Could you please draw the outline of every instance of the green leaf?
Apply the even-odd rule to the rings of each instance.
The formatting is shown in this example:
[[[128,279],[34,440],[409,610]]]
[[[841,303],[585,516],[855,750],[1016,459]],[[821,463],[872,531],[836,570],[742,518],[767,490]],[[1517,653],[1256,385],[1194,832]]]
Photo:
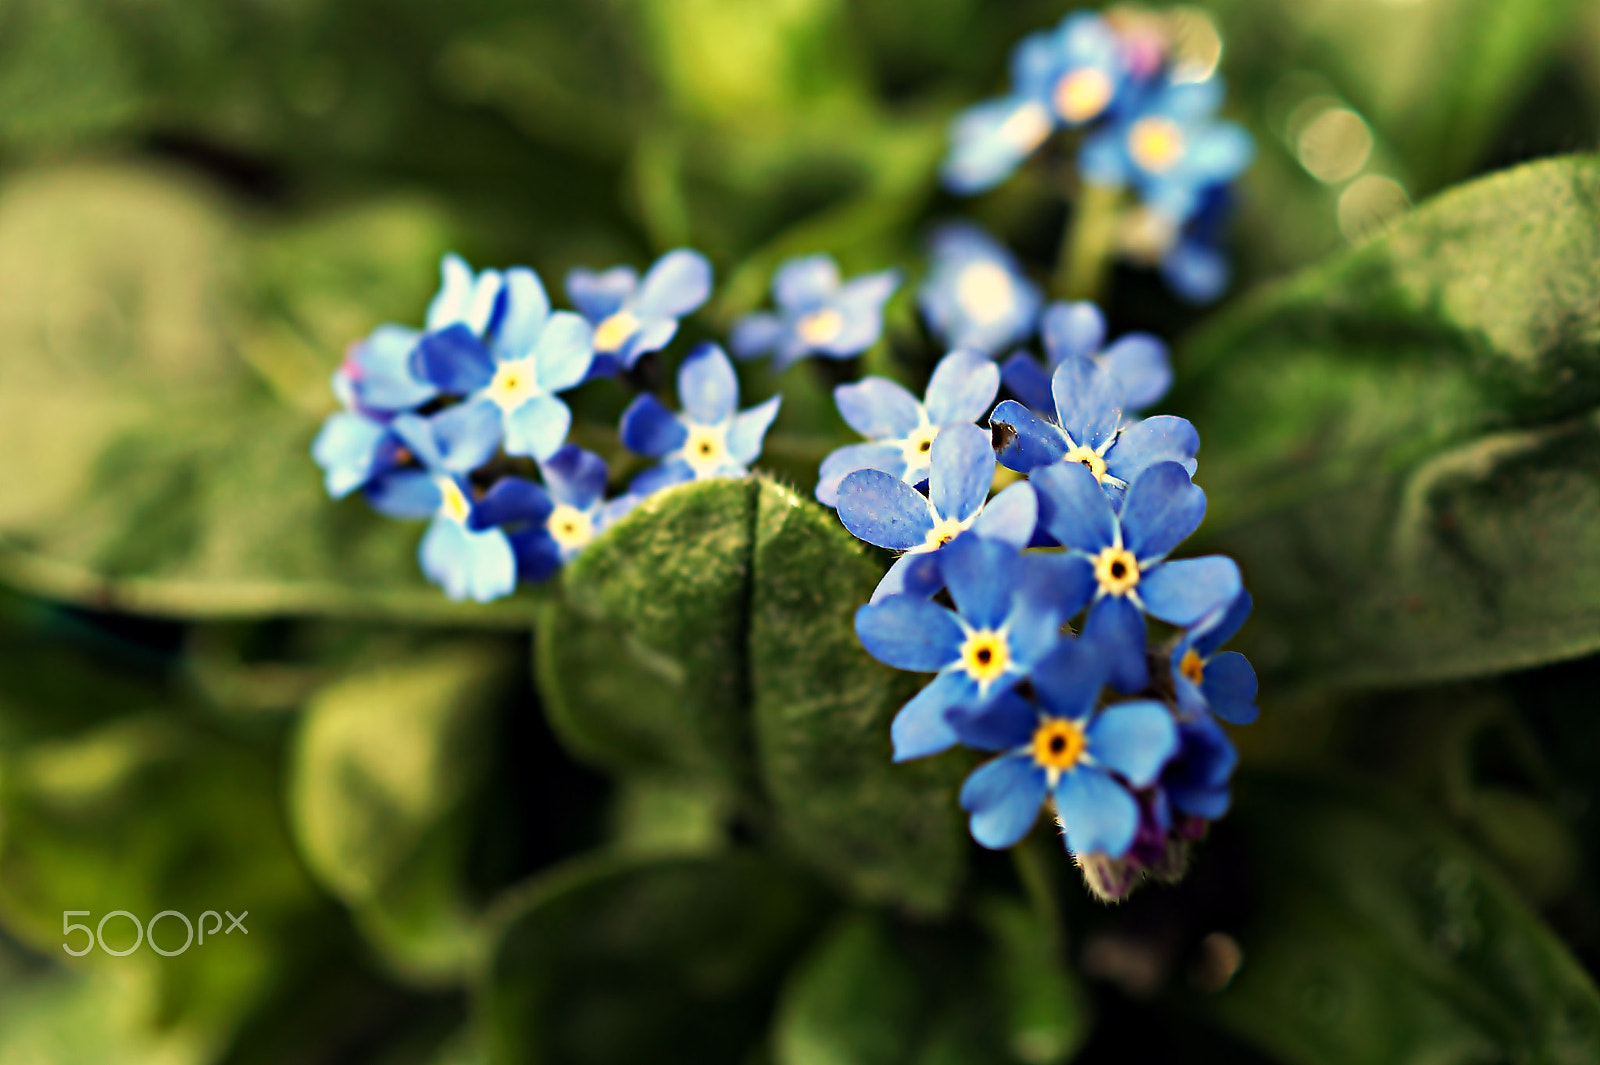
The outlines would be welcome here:
[[[633,1063],[646,1060],[693,1063],[742,1062],[761,1037],[764,1006],[780,973],[814,923],[819,904],[815,890],[794,871],[747,853],[714,858],[653,861],[594,859],[545,874],[505,906],[503,927],[479,991],[479,1014],[489,1058],[504,1065],[544,1062]]]
[[[1190,345],[1177,405],[1194,419],[1205,441],[1199,478],[1212,499],[1207,534],[1240,560],[1258,612],[1246,632],[1262,667],[1349,682],[1406,682],[1494,673],[1588,653],[1600,645],[1600,460],[1600,164],[1585,158],[1536,163],[1462,187],[1419,210],[1389,234],[1264,292],[1214,323]]]
[[[773,482],[721,480],[684,486],[651,498],[576,560],[565,576],[565,604],[550,609],[538,631],[541,686],[553,725],[575,752],[620,771],[706,779],[770,813],[770,821],[790,848],[858,897],[932,911],[946,907],[961,875],[965,845],[952,795],[962,765],[951,759],[910,766],[893,765],[888,723],[919,682],[871,660],[854,636],[853,615],[882,573],[829,512]]]
[[[1196,1002],[1203,1013],[1291,1065],[1347,1065],[1406,1060],[1581,1063],[1600,1057],[1600,993],[1563,945],[1473,853],[1418,812],[1348,787],[1279,777],[1243,780],[1234,818],[1247,837],[1253,873],[1251,919],[1239,935],[1244,962],[1233,984],[1213,998]]]
[[[422,984],[448,982],[474,966],[481,952],[482,928],[464,889],[462,868],[469,835],[462,816],[488,764],[490,711],[511,674],[511,662],[492,648],[467,644],[441,647],[396,665],[353,673],[319,691],[305,708],[289,768],[288,799],[294,837],[317,881],[353,910],[356,921],[398,973]]]
[[[855,914],[843,920],[823,938],[791,978],[780,1005],[773,1036],[775,1065],[895,1065],[911,1061],[921,1037],[926,1010],[917,972],[899,950],[882,918],[869,914]]]

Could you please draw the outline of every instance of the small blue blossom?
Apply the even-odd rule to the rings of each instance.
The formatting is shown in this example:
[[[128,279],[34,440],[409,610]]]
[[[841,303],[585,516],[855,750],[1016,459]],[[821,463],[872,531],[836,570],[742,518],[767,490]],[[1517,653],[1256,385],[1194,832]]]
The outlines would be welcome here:
[[[789,260],[780,266],[773,279],[772,292],[779,313],[756,313],[740,319],[733,328],[731,346],[735,356],[742,359],[773,353],[772,371],[778,372],[809,354],[841,360],[859,354],[876,343],[883,330],[883,307],[899,284],[899,271],[891,270],[860,276],[842,285],[838,268],[832,257],[818,254]]]
[[[622,369],[631,369],[643,355],[662,349],[676,333],[680,319],[702,306],[711,293],[713,273],[710,263],[701,253],[680,247],[664,254],[647,272],[641,282],[632,267],[618,266],[599,273],[579,268],[568,272],[566,290],[575,308],[593,326],[595,358],[589,377],[610,376]]]
[[[1067,849],[1076,855],[1102,854],[1116,859],[1128,852],[1140,824],[1139,805],[1130,789],[1151,785],[1178,747],[1178,734],[1169,708],[1154,700],[1121,701],[1096,710],[1104,677],[1095,648],[1082,640],[1067,639],[1034,666],[1031,678],[1037,705],[1010,691],[983,711],[955,710],[946,714],[961,743],[977,749],[1004,753],[976,769],[967,779],[960,794],[961,806],[970,813],[970,831],[981,845],[997,849],[1013,846],[1027,834],[1047,797],[1052,799],[1065,831]]]
[[[845,421],[871,442],[844,446],[827,455],[820,467],[816,498],[827,506],[837,506],[838,487],[846,475],[859,469],[878,469],[895,476],[914,487],[928,480],[933,443],[944,428],[958,424],[971,424],[984,416],[992,405],[1000,383],[1000,371],[989,358],[977,353],[957,350],[946,355],[934,369],[922,404],[907,389],[885,378],[873,376],[835,388],[835,401]]]
[[[393,324],[378,326],[367,338],[351,346],[332,380],[333,392],[347,409],[368,414],[382,414],[413,410],[436,397],[439,391],[428,382],[419,379],[411,372],[411,354],[422,334],[416,330]]]
[[[419,560],[425,576],[443,587],[449,598],[486,602],[508,594],[514,589],[517,575],[515,556],[506,533],[496,528],[478,530],[472,526],[473,495],[464,475],[482,462],[481,443],[448,418],[459,407],[428,418],[403,413],[391,423],[394,434],[422,468],[407,467],[387,472],[367,485],[365,494],[376,510],[396,518],[432,518],[419,549]]]
[[[556,395],[583,382],[593,358],[592,331],[585,320],[571,312],[551,312],[548,297],[535,272],[525,268],[507,270],[501,287],[503,308],[489,343],[459,325],[423,336],[411,356],[412,373],[446,393],[467,396],[466,401],[449,411],[492,452],[503,440],[507,454],[545,459],[564,443],[571,421],[571,410]]]
[[[1231,188],[1218,184],[1202,192],[1200,207],[1182,227],[1168,249],[1159,258],[1159,269],[1168,286],[1184,301],[1197,306],[1215,301],[1226,289],[1231,278],[1231,267],[1222,249],[1223,231],[1231,211]]]
[[[1217,649],[1236,633],[1250,614],[1252,600],[1248,592],[1241,592],[1236,599],[1202,619],[1183,635],[1171,651],[1170,668],[1179,708],[1187,716],[1198,716],[1208,712],[1232,724],[1243,725],[1253,722],[1259,714],[1254,704],[1258,683],[1254,670],[1246,658],[1237,652],[1217,653]]]
[[[630,495],[606,503],[604,498],[608,467],[600,456],[569,443],[539,465],[544,485],[516,477],[503,477],[493,485],[474,508],[468,526],[477,532],[495,527],[507,528],[516,559],[519,580],[542,582],[584,550],[602,532],[629,511],[638,500]]]
[[[334,413],[327,418],[313,442],[311,450],[313,459],[324,472],[324,484],[328,495],[336,499],[344,497],[386,471],[400,465],[401,446],[386,422],[349,410]]]
[[[1069,617],[1086,604],[1090,608],[1081,636],[1099,644],[1107,660],[1111,684],[1123,691],[1140,691],[1149,684],[1144,613],[1178,627],[1192,625],[1237,597],[1242,588],[1238,566],[1221,555],[1168,561],[1166,556],[1201,524],[1206,506],[1205,495],[1179,463],[1160,462],[1145,470],[1130,486],[1119,516],[1089,471],[1076,463],[1060,463],[1036,470],[1030,479],[1038,494],[1039,522],[1068,552],[1062,562],[1076,597],[1060,604]]]
[[[1012,399],[1001,402],[990,417],[991,427],[1004,427],[1000,462],[1010,469],[1031,475],[1042,468],[1062,464],[1082,465],[1112,497],[1119,499],[1129,483],[1144,470],[1159,462],[1178,462],[1192,476],[1199,443],[1198,433],[1186,419],[1166,415],[1125,423],[1123,419],[1124,396],[1113,366],[1080,356],[1068,356],[1057,367],[1051,381],[1057,421],[1046,422]]]
[[[952,610],[920,596],[895,595],[857,609],[855,630],[868,652],[886,664],[902,670],[937,673],[933,680],[899,710],[890,728],[895,759],[899,761],[935,754],[957,743],[957,736],[945,716],[952,707],[983,707],[1027,678],[1032,668],[1058,641],[1063,616],[1057,605],[1062,597],[1057,560],[1042,554],[1024,554],[1011,544],[978,536],[962,536],[945,549],[940,568],[956,609]]]
[[[976,226],[958,223],[942,227],[931,240],[931,268],[919,292],[919,304],[930,327],[951,348],[971,349],[990,355],[1010,344],[1021,342],[1032,332],[1042,299],[1039,290],[1024,276],[1010,252]]]
[[[1208,715],[1178,722],[1178,752],[1162,774],[1157,790],[1160,800],[1155,806],[1159,816],[1169,811],[1182,817],[1210,821],[1218,819],[1226,813],[1231,801],[1230,782],[1239,758],[1236,749],[1222,729]],[[1171,829],[1170,817],[1165,817],[1166,823],[1157,825],[1165,832]]]
[[[1055,30],[1032,34],[1019,43],[1012,55],[1012,94],[971,107],[955,118],[950,131],[951,150],[941,172],[945,186],[958,194],[972,194],[992,187],[1007,177],[1059,127],[1078,128],[1106,114],[1121,95],[1128,73],[1121,43],[1106,19],[1081,11],[1068,16]]]
[[[837,499],[840,520],[854,536],[885,549],[907,552],[890,569],[871,598],[874,603],[894,594],[934,595],[943,585],[935,557],[966,531],[1024,548],[1033,536],[1037,517],[1037,502],[1032,487],[1024,481],[1009,486],[986,504],[996,464],[989,434],[975,425],[957,424],[940,433],[932,446],[932,463],[927,496],[886,471],[871,469],[856,470],[843,479]]]
[[[715,343],[704,343],[695,348],[679,367],[678,390],[684,413],[674,413],[648,392],[637,396],[625,411],[619,428],[623,445],[638,454],[661,459],[661,464],[637,476],[629,490],[642,497],[674,484],[711,478],[744,476],[760,452],[765,435],[779,409],[782,396],[775,396],[750,410],[738,411],[738,380],[726,353]]]
[[[1230,182],[1246,168],[1254,155],[1253,140],[1241,126],[1214,118],[1223,96],[1222,81],[1214,76],[1202,82],[1161,83],[1123,113],[1109,127],[1086,140],[1079,156],[1080,171],[1087,182],[1116,187],[1134,187],[1145,204],[1181,225],[1199,210],[1206,189]]]
[[[1010,357],[1003,367],[1004,385],[1033,412],[1047,415],[1055,411],[1051,379],[1054,370],[1070,358],[1087,358],[1106,368],[1117,383],[1127,411],[1138,412],[1160,401],[1171,385],[1172,372],[1166,344],[1148,333],[1128,333],[1104,349],[1106,326],[1104,316],[1093,302],[1051,303],[1040,319],[1040,332],[1048,361],[1043,367],[1028,353],[1019,352]]]
[[[503,274],[492,269],[477,273],[458,255],[452,253],[444,256],[441,262],[441,287],[431,302],[426,315],[426,332],[433,335],[458,330],[481,340],[494,330],[505,310],[506,297]]]

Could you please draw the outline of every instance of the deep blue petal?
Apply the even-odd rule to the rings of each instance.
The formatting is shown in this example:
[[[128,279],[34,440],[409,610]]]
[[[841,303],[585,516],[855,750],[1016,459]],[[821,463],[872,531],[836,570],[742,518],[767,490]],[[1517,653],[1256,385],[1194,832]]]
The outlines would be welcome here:
[[[1212,712],[1220,719],[1236,725],[1247,725],[1255,720],[1259,712],[1254,702],[1258,688],[1258,681],[1253,668],[1245,657],[1237,652],[1228,651],[1217,655],[1206,663],[1202,688]]]
[[[1030,479],[1039,497],[1039,523],[1065,547],[1094,555],[1113,543],[1116,536],[1116,518],[1104,493],[1088,469],[1077,463],[1057,463],[1035,471]]]
[[[1165,787],[1184,786],[1210,789],[1227,785],[1238,763],[1237,751],[1223,730],[1210,718],[1202,717],[1182,724],[1178,728],[1179,754],[1163,776],[1162,783]]]
[[[940,673],[912,699],[903,706],[891,723],[891,738],[894,761],[898,762],[939,753],[957,742],[954,732],[945,719],[946,712],[954,707],[974,704],[978,698],[976,684],[964,670],[952,670]]]
[[[487,400],[470,400],[440,412],[431,418],[434,439],[439,451],[438,466],[458,475],[469,473],[484,465],[499,447],[502,434],[502,417],[499,407]]]
[[[540,466],[542,476],[552,497],[559,502],[586,512],[603,497],[608,473],[607,465],[601,456],[568,443],[561,448]]]
[[[1024,567],[1021,581],[1025,597],[1036,605],[1038,610],[1050,613],[1052,625],[1057,628],[1089,604],[1096,586],[1092,563],[1081,555],[1058,552],[1031,552],[1024,555]]]
[[[908,595],[928,599],[943,589],[944,583],[939,560],[941,551],[903,555],[894,562],[874,590],[869,601],[875,605],[894,595]]]
[[[638,283],[636,273],[631,267],[617,266],[602,272],[596,272],[580,268],[569,271],[565,281],[567,293],[574,307],[593,324],[597,325],[622,307],[636,289]]]
[[[685,412],[695,423],[703,425],[719,425],[733,416],[737,408],[738,396],[738,383],[731,363],[721,348],[712,343],[704,343],[694,348],[678,370],[679,398]]]
[[[954,518],[965,523],[983,506],[994,477],[995,458],[989,432],[970,424],[954,424],[943,429],[932,444],[929,498],[941,518]]]
[[[446,517],[435,517],[424,537],[419,549],[419,559],[424,574],[444,589],[447,596],[453,600],[471,599],[478,602],[488,602],[508,594],[514,590],[517,575],[515,558],[506,534],[497,529],[474,533]]]
[[[852,534],[865,541],[892,550],[909,550],[923,545],[935,524],[927,500],[919,493],[898,478],[879,470],[858,470],[847,475],[840,484],[837,506],[840,520]]]
[[[1180,812],[1189,816],[1215,820],[1225,815],[1231,804],[1231,795],[1228,787],[1204,788],[1176,785],[1165,788],[1170,804]]]
[[[1203,557],[1167,561],[1145,572],[1138,586],[1138,592],[1148,615],[1180,627],[1190,625],[1239,594],[1242,586],[1239,571],[1233,560],[1224,556]]]
[[[623,414],[620,424],[620,438],[624,446],[635,453],[651,457],[659,457],[677,450],[683,446],[687,438],[687,430],[676,414],[668,409],[650,393],[641,393],[630,404]]]
[[[1209,658],[1222,645],[1232,638],[1247,620],[1253,605],[1253,600],[1248,591],[1241,591],[1240,595],[1224,609],[1213,613],[1196,625],[1194,632],[1194,645],[1202,658]]]
[[[1053,416],[1053,398],[1050,373],[1030,353],[1019,351],[1006,360],[1002,369],[1004,385],[1030,411]]]
[[[901,447],[886,444],[860,443],[836,449],[825,458],[820,467],[816,495],[819,502],[831,507],[837,506],[839,485],[847,475],[859,469],[877,469],[900,479],[905,470],[904,456]]]
[[[571,411],[563,401],[551,395],[536,395],[505,416],[505,450],[509,455],[531,457],[540,461],[548,459],[564,444],[571,425]]]
[[[1041,318],[1040,333],[1051,367],[1056,366],[1069,357],[1087,357],[1099,351],[1106,338],[1106,323],[1100,309],[1091,301],[1051,303]]]
[[[1075,855],[1101,853],[1114,858],[1123,856],[1131,845],[1138,825],[1138,805],[1124,787],[1093,768],[1081,766],[1062,777],[1054,793],[1055,801],[1066,831],[1066,846]]]
[[[1124,596],[1105,596],[1091,606],[1079,639],[1097,647],[1107,669],[1107,680],[1112,686],[1125,693],[1142,691],[1150,683],[1146,656],[1146,624],[1138,609]]]
[[[1120,338],[1104,351],[1099,358],[1115,378],[1122,390],[1125,404],[1129,410],[1138,411],[1159,402],[1171,386],[1172,372],[1167,346],[1156,337],[1143,333],[1133,333]]]
[[[495,374],[495,363],[481,340],[465,325],[454,324],[438,332],[425,334],[412,351],[410,368],[413,375],[444,392],[457,395],[471,394],[486,386]]]
[[[855,383],[838,386],[834,391],[835,400],[841,415],[850,426],[869,440],[898,440],[904,438],[921,424],[922,416],[921,408],[912,394],[897,383],[881,377],[867,377]]]
[[[364,486],[364,494],[373,508],[388,516],[403,519],[418,519],[433,516],[441,505],[441,492],[433,477],[419,470],[406,470],[389,472]]]
[[[543,486],[519,477],[507,476],[497,481],[473,507],[468,523],[472,530],[477,531],[512,523],[536,523],[542,525],[554,508],[549,494]]]
[[[779,307],[789,313],[803,313],[827,301],[839,287],[839,271],[833,259],[826,255],[818,254],[788,260],[781,265],[775,273],[772,285],[773,296]]]
[[[1179,736],[1171,711],[1162,703],[1152,700],[1139,700],[1112,704],[1096,716],[1087,729],[1088,752],[1100,767],[1119,773],[1137,789],[1152,783],[1178,748]]]
[[[1040,713],[1037,707],[1012,689],[997,696],[985,707],[980,709],[956,708],[947,712],[946,718],[962,744],[971,748],[984,751],[1013,750],[1030,742],[1039,724]]]
[[[1200,241],[1184,239],[1179,241],[1160,261],[1161,274],[1168,285],[1184,302],[1196,305],[1208,304],[1218,299],[1227,288],[1231,280],[1231,268],[1225,255],[1218,249]]]
[[[1000,384],[1000,372],[992,360],[980,353],[958,350],[945,355],[935,367],[925,394],[925,407],[930,423],[940,425],[961,422],[975,423],[984,417],[994,402]]]
[[[1120,515],[1124,544],[1142,563],[1163,557],[1195,531],[1202,522],[1206,508],[1206,498],[1202,489],[1192,483],[1187,471],[1175,462],[1163,462],[1148,468],[1130,485]]]
[[[710,296],[713,274],[709,261],[700,253],[686,248],[678,248],[667,252],[651,267],[640,283],[635,299],[635,312],[640,319],[679,318],[700,307]]]
[[[1018,591],[1017,579],[1021,571],[1021,556],[1017,548],[1002,542],[968,535],[959,537],[942,549],[940,565],[945,583],[963,620],[972,627],[982,629],[999,629],[1011,613],[1013,596]]]
[[[1178,462],[1192,475],[1195,468],[1194,456],[1199,448],[1199,436],[1193,425],[1183,418],[1163,415],[1145,419],[1125,428],[1115,443],[1104,455],[1108,474],[1131,484],[1144,470],[1160,462]]]
[[[515,559],[517,579],[523,582],[539,582],[547,579],[561,568],[563,563],[561,549],[543,526],[508,534]]]
[[[1037,494],[1028,482],[1018,482],[1005,488],[986,504],[971,527],[973,532],[983,537],[1008,543],[1020,550],[1029,546],[1037,523],[1038,511]]]
[[[1040,419],[1016,401],[1007,400],[1000,403],[990,417],[990,425],[996,431],[994,439],[1002,445],[999,454],[999,461],[1008,468],[1021,473],[1031,473],[1036,469],[1057,463],[1068,449],[1060,431],[1054,426]]]
[[[855,617],[856,632],[866,650],[880,661],[896,668],[914,672],[933,672],[944,668],[957,660],[964,633],[957,619],[948,609],[921,598],[896,596],[875,604],[867,604],[858,608]]]
[[[1061,640],[1051,652],[1034,664],[1031,677],[1038,702],[1053,716],[1081,722],[1093,711],[1104,683],[1106,674],[1105,664],[1096,645],[1080,639],[1065,638]]]
[[[752,464],[760,454],[766,433],[778,413],[783,396],[777,395],[748,410],[741,412],[735,416],[726,436],[726,447],[732,458],[746,466]]]
[[[1088,358],[1074,356],[1061,361],[1052,377],[1052,391],[1059,425],[1076,444],[1097,450],[1114,435],[1123,418],[1125,404],[1119,383],[1107,368]]]
[[[972,836],[980,845],[993,849],[1003,849],[1014,845],[1025,836],[1039,816],[1040,807],[1048,792],[1044,772],[1028,756],[1004,755],[979,767],[968,776],[960,792],[961,806],[971,814],[969,825]]]

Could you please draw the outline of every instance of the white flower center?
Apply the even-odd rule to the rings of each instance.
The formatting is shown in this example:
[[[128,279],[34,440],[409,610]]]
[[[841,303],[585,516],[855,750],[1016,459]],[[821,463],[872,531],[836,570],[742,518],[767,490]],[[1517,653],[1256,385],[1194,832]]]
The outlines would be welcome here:
[[[512,411],[543,392],[538,383],[536,367],[532,356],[500,363],[486,391],[487,397],[505,412]]]
[[[957,301],[965,313],[976,322],[984,325],[997,321],[1012,311],[1015,303],[1013,283],[1009,273],[999,264],[987,260],[969,264],[961,273],[956,288]]]
[[[910,549],[907,553],[911,554],[928,553],[939,550],[963,532],[971,523],[972,518],[965,522],[952,517],[938,519],[927,534],[924,543]]]
[[[1056,83],[1052,96],[1055,108],[1064,120],[1076,124],[1085,122],[1099,115],[1110,101],[1114,89],[1109,78],[1097,68],[1084,68],[1067,73]]]
[[[638,330],[641,323],[633,314],[626,310],[619,310],[603,320],[595,330],[593,338],[593,347],[597,352],[612,353],[621,348]]]
[[[726,444],[727,425],[709,426],[689,424],[688,435],[682,450],[682,456],[694,472],[697,478],[709,476],[732,463]]]
[[[905,479],[907,483],[915,484],[924,479],[919,474],[931,467],[931,447],[940,430],[939,426],[924,424],[910,432],[902,443],[902,454],[907,467]]]
[[[796,331],[802,340],[813,347],[827,344],[836,339],[843,331],[844,320],[839,311],[831,308],[824,308],[805,315],[797,322]]]
[[[439,477],[434,480],[441,494],[439,513],[459,525],[465,525],[471,513],[471,503],[455,480],[448,477]]]
[[[560,548],[566,551],[578,550],[588,545],[595,537],[594,522],[589,514],[567,504],[560,504],[553,509],[546,523],[547,531]]]
[[[1052,128],[1052,122],[1046,109],[1038,103],[1030,102],[1019,108],[1008,117],[998,130],[999,138],[1023,152],[1031,152],[1048,137]]]

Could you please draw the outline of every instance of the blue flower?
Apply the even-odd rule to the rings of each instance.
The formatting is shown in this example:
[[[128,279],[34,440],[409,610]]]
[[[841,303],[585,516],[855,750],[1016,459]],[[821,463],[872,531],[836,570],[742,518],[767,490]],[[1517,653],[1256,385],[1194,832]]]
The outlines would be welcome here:
[[[1231,189],[1224,184],[1203,191],[1199,208],[1183,226],[1169,248],[1159,257],[1159,269],[1168,286],[1184,301],[1198,306],[1213,302],[1225,291],[1231,278],[1231,267],[1221,248],[1223,231],[1231,210]]]
[[[366,485],[366,496],[378,511],[397,518],[432,518],[419,549],[420,566],[427,577],[443,587],[449,598],[487,602],[510,593],[516,585],[516,560],[508,536],[498,528],[476,530],[472,524],[474,505],[471,489],[464,475],[481,463],[480,442],[462,431],[462,426],[448,419],[459,407],[427,419],[409,413],[396,417],[391,426],[396,436],[422,468],[401,468],[385,474]]]
[[[426,317],[426,331],[431,334],[458,330],[480,339],[485,338],[497,325],[505,310],[506,295],[503,276],[499,271],[489,270],[476,274],[460,255],[452,253],[444,256],[441,262],[441,287],[431,302]]]
[[[896,269],[865,275],[841,284],[838,268],[832,257],[818,254],[789,260],[780,266],[773,279],[772,292],[779,314],[759,313],[744,317],[735,324],[731,339],[732,352],[741,359],[774,352],[772,370],[777,373],[804,356],[815,354],[838,360],[856,355],[875,344],[882,332],[882,308],[900,283]]]
[[[637,476],[630,491],[642,496],[681,482],[720,477],[743,477],[759,455],[765,435],[779,409],[781,395],[743,412],[738,411],[738,382],[728,356],[713,342],[697,346],[682,363],[678,376],[678,394],[685,411],[675,414],[649,393],[640,394],[623,413],[620,429],[623,445],[636,453],[661,459],[661,464]]]
[[[431,384],[416,377],[411,371],[411,354],[421,335],[420,331],[393,324],[386,324],[378,327],[365,339],[351,346],[343,362],[333,375],[332,386],[335,394],[347,409],[368,414],[381,414],[412,410],[433,399],[438,390]]]
[[[354,411],[341,411],[328,416],[313,442],[311,451],[314,461],[323,469],[325,489],[331,498],[342,498],[388,470],[400,465],[402,458],[401,446],[385,422]]]
[[[1082,465],[1107,492],[1119,498],[1127,485],[1143,471],[1158,462],[1177,462],[1192,475],[1199,443],[1198,433],[1186,419],[1166,415],[1123,423],[1124,394],[1112,365],[1077,355],[1064,358],[1051,379],[1057,422],[1046,422],[1012,399],[999,403],[989,420],[1004,438],[999,461],[1010,469],[1031,475],[1039,469],[1061,464]]]
[[[1170,811],[1184,817],[1215,821],[1225,814],[1231,802],[1230,782],[1238,760],[1237,751],[1222,729],[1207,715],[1178,722],[1178,752],[1162,774],[1157,791],[1160,799],[1155,805],[1158,815],[1165,815]],[[1170,817],[1160,817],[1165,823],[1158,826],[1163,830],[1171,830]]]
[[[551,312],[547,295],[536,274],[524,267],[507,270],[501,288],[504,306],[489,343],[459,325],[424,335],[412,354],[412,372],[445,393],[468,396],[464,403],[450,411],[490,452],[503,441],[507,454],[545,459],[564,443],[571,421],[571,410],[555,395],[583,382],[593,357],[592,330],[582,318],[569,312]]]
[[[544,485],[516,477],[503,477],[493,485],[473,509],[468,525],[477,532],[495,527],[507,528],[516,557],[519,580],[542,581],[576,556],[638,501],[632,495],[604,502],[607,468],[602,457],[569,443],[539,465]]]
[[[1132,844],[1139,825],[1139,804],[1129,789],[1150,786],[1178,747],[1178,732],[1168,707],[1154,700],[1126,701],[1096,709],[1104,677],[1093,647],[1084,641],[1068,639],[1034,666],[1031,678],[1038,705],[1011,692],[980,712],[957,710],[947,714],[957,736],[967,747],[1004,753],[976,769],[967,779],[960,794],[961,807],[969,812],[972,837],[988,848],[1006,848],[1020,841],[1032,826],[1046,797],[1053,799],[1071,853],[1122,857]]]
[[[1205,495],[1180,464],[1161,461],[1143,472],[1130,486],[1119,516],[1088,470],[1075,463],[1061,463],[1036,470],[1030,480],[1038,494],[1039,522],[1068,551],[1062,563],[1071,570],[1068,583],[1081,597],[1060,603],[1067,617],[1089,604],[1082,638],[1099,644],[1106,657],[1111,684],[1126,692],[1139,691],[1149,684],[1144,613],[1175,626],[1190,626],[1238,596],[1242,587],[1238,567],[1230,558],[1215,556],[1167,561],[1165,556],[1200,526],[1206,507]]]
[[[1144,203],[1180,225],[1198,211],[1206,188],[1234,180],[1248,165],[1254,154],[1253,141],[1241,126],[1214,118],[1224,93],[1220,79],[1214,77],[1201,82],[1179,83],[1163,82],[1106,129],[1088,138],[1079,155],[1079,166],[1085,180],[1094,184],[1135,188]]]
[[[1040,331],[1048,362],[1044,367],[1024,351],[1014,354],[1004,363],[1004,385],[1035,413],[1049,414],[1055,410],[1051,387],[1051,373],[1069,358],[1088,358],[1107,369],[1119,387],[1124,404],[1130,412],[1140,411],[1160,401],[1171,385],[1172,371],[1165,343],[1148,333],[1129,333],[1102,350],[1106,334],[1106,322],[1097,305],[1089,301],[1052,303],[1040,319]]]
[[[1042,300],[1039,291],[1021,272],[1010,252],[977,227],[965,224],[951,224],[937,231],[931,243],[931,269],[919,292],[919,304],[931,328],[952,348],[967,348],[989,354],[1030,335]]]
[[[662,349],[677,332],[679,319],[700,307],[709,297],[712,285],[712,267],[703,254],[682,247],[663,254],[640,281],[632,267],[620,266],[599,273],[579,268],[568,273],[565,286],[574,306],[593,327],[596,358],[589,376],[611,376],[623,368],[631,369],[642,355]]]
[[[1023,554],[1011,544],[976,536],[959,537],[943,553],[942,568],[956,611],[917,596],[897,595],[858,608],[854,628],[868,652],[881,661],[900,670],[937,673],[933,680],[899,710],[890,728],[896,762],[935,754],[957,743],[957,736],[945,716],[952,707],[982,707],[1026,679],[1035,663],[1057,643],[1063,616],[1055,604],[1061,597],[1058,561],[1044,554]]]
[[[1001,375],[991,359],[975,352],[955,351],[941,359],[930,379],[923,404],[901,386],[885,378],[872,376],[834,389],[836,404],[845,421],[872,442],[841,447],[828,455],[820,466],[816,497],[827,506],[836,506],[839,485],[847,474],[859,469],[878,469],[900,478],[908,485],[917,486],[928,480],[933,442],[944,428],[957,424],[972,424],[988,412],[998,390]]]
[[[1254,702],[1258,687],[1257,678],[1248,660],[1237,652],[1217,653],[1217,649],[1237,632],[1251,612],[1252,600],[1248,592],[1241,592],[1236,599],[1202,619],[1186,632],[1173,648],[1170,657],[1171,673],[1180,711],[1189,716],[1203,715],[1207,711],[1232,724],[1243,725],[1253,722],[1259,714]]]
[[[1012,544],[1019,549],[1027,546],[1033,535],[1037,516],[1037,502],[1032,487],[1023,481],[1007,487],[986,505],[996,464],[988,433],[973,424],[950,425],[933,443],[929,493],[926,497],[903,480],[879,469],[856,470],[843,479],[838,496],[838,515],[847,529],[860,539],[886,549],[906,552],[892,567],[872,596],[872,603],[894,594],[934,595],[943,585],[934,557],[966,531]]]
[[[945,186],[958,194],[971,194],[990,188],[1008,176],[1060,126],[1076,129],[1110,111],[1122,91],[1128,74],[1120,40],[1104,19],[1090,13],[1069,14],[1055,30],[1033,34],[1021,41],[1012,54],[1012,94],[977,105],[958,115],[950,130],[951,150],[941,172]]]

